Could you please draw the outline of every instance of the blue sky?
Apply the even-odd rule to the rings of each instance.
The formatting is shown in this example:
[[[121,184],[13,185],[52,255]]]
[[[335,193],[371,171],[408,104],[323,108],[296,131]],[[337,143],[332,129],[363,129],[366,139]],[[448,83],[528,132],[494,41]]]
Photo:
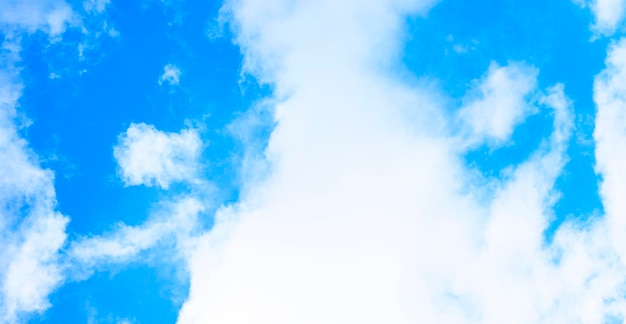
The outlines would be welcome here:
[[[622,41],[625,0],[495,1],[426,0],[318,1],[280,0],[197,1],[193,0],[7,0],[0,3],[0,293],[0,323],[621,323],[626,317],[626,229],[624,195],[626,152],[626,41]]]

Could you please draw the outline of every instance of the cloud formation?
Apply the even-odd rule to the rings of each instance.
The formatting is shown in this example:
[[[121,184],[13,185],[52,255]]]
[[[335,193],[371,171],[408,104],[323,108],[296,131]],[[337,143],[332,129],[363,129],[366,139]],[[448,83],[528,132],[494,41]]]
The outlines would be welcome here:
[[[609,36],[613,35],[618,28],[622,25],[626,11],[626,3],[622,0],[572,0],[582,7],[589,7],[595,18],[595,22],[592,26],[592,30],[600,35]]]
[[[80,18],[67,2],[61,0],[45,1],[34,0],[24,1],[7,0],[0,3],[0,31],[4,37],[0,50],[0,151],[2,155],[0,162],[0,252],[0,323],[19,323],[27,321],[31,313],[41,313],[51,306],[47,296],[64,282],[66,266],[61,251],[66,243],[66,228],[69,218],[58,211],[52,171],[42,167],[38,157],[29,147],[28,143],[19,133],[27,123],[18,110],[18,101],[22,94],[22,85],[19,66],[20,62],[21,38],[28,34],[43,32],[54,42],[70,27],[81,26]]]
[[[30,33],[38,31],[43,31],[52,37],[58,36],[65,31],[67,26],[76,20],[75,14],[70,5],[62,0],[43,1],[41,0],[30,0],[26,1],[20,0],[7,0],[0,3],[0,26],[2,26],[4,31],[10,33],[16,30],[25,30]]]
[[[626,90],[626,40],[622,39],[618,42],[610,45],[606,60],[606,68],[601,74],[597,76],[594,85],[594,100],[597,106],[596,125],[594,132],[594,138],[596,142],[596,170],[602,177],[600,193],[605,211],[609,239],[621,260],[626,260],[626,206],[623,198],[626,191],[624,184],[626,180],[626,173],[623,166],[626,161],[626,130],[624,126],[626,122],[625,100]]]
[[[406,16],[424,14],[434,1],[418,0],[337,1],[229,0],[223,9],[243,53],[245,72],[272,86],[275,96],[268,101],[276,123],[264,155],[251,155],[271,164],[270,175],[258,176],[267,169],[253,167],[243,173],[245,189],[238,202],[218,209],[213,229],[203,233],[199,215],[207,209],[208,201],[201,193],[200,158],[203,143],[194,128],[170,134],[147,124],[130,124],[113,150],[125,185],[157,186],[163,190],[180,181],[199,186],[189,194],[169,198],[142,226],[116,225],[111,232],[66,242],[65,227],[69,219],[56,211],[53,173],[43,168],[18,133],[15,107],[22,90],[14,63],[20,56],[16,44],[5,44],[0,85],[0,149],[8,157],[0,162],[0,233],[0,321],[19,322],[28,312],[41,312],[50,306],[46,296],[67,279],[81,280],[106,264],[133,262],[145,251],[168,244],[186,259],[191,277],[190,295],[179,315],[179,323],[596,323],[626,318],[625,285],[626,223],[624,202],[626,123],[626,40],[613,44],[608,51],[605,69],[595,80],[594,97],[598,110],[595,129],[597,172],[602,176],[601,197],[607,213],[582,224],[567,220],[547,243],[544,234],[554,216],[552,210],[560,195],[553,186],[567,162],[567,147],[574,127],[571,101],[561,83],[541,90],[536,83],[540,70],[514,61],[503,66],[493,62],[472,84],[462,106],[451,111],[429,85],[407,83],[389,69],[399,57]],[[526,161],[511,166],[496,179],[484,176],[463,163],[464,154],[478,146],[505,143],[516,128],[533,112],[552,118],[552,132]],[[40,30],[57,37],[72,21],[73,14],[61,10],[66,2],[34,2],[34,16],[19,16],[21,2],[5,2],[12,14],[0,13],[0,23],[30,32]],[[591,5],[598,18],[597,28],[605,33],[618,27],[621,2],[597,0]],[[178,84],[181,70],[168,64],[158,83]],[[84,10],[101,12],[109,1],[85,1]],[[231,127],[254,128],[257,120],[249,116]],[[247,130],[230,130],[245,139]]]
[[[19,47],[14,44],[5,43],[0,61],[3,68],[0,72],[0,151],[2,155],[0,162],[0,249],[0,322],[14,323],[30,312],[41,312],[49,307],[48,294],[60,284],[62,277],[58,252],[66,240],[65,228],[69,219],[56,211],[56,198],[53,173],[39,165],[38,157],[30,150],[26,141],[20,137],[16,109],[22,86],[19,81],[15,61],[19,56]]]
[[[178,255],[185,255],[192,238],[201,228],[198,218],[199,213],[205,210],[205,206],[195,197],[183,196],[170,201],[161,202],[159,210],[153,214],[149,220],[138,226],[129,226],[123,223],[118,223],[110,232],[95,236],[81,238],[71,242],[67,257],[73,267],[71,271],[75,279],[82,279],[90,275],[94,270],[98,270],[113,264],[124,264],[135,261],[140,261],[141,254],[158,246],[162,247],[160,254],[167,253],[163,247],[170,246]]]
[[[537,70],[519,63],[512,63],[507,66],[502,67],[493,62],[484,77],[465,98],[465,104],[461,109],[459,114],[462,121],[470,128],[469,132],[475,136],[474,140],[480,143],[484,140],[499,143],[506,141],[512,134],[515,126],[534,110],[530,97],[536,89]]]
[[[159,81],[159,85],[163,85],[163,83],[166,83],[170,85],[178,85],[180,81],[180,77],[181,73],[180,69],[176,66],[172,64],[167,64],[164,68],[163,74],[160,76]]]
[[[119,137],[119,142],[114,149],[114,155],[118,163],[121,176],[126,185],[135,185],[158,186],[166,190],[172,182],[189,181],[195,179],[199,167],[198,160],[202,147],[201,141],[196,131],[192,129],[183,130],[179,133],[167,133],[157,130],[153,126],[141,123],[137,124],[131,124],[127,131]]]
[[[178,323],[599,323],[626,316],[623,292],[626,276],[622,258],[624,226],[620,187],[621,126],[622,50],[621,43],[610,49],[607,70],[595,81],[599,120],[596,131],[598,170],[604,177],[602,198],[607,207],[607,215],[582,224],[570,220],[558,229],[552,242],[546,242],[544,234],[554,216],[552,209],[559,196],[554,185],[568,159],[566,151],[574,127],[571,103],[560,84],[537,90],[537,69],[513,63],[506,66],[491,66],[453,118],[430,88],[406,85],[385,68],[398,56],[405,15],[423,13],[432,3],[421,1],[275,1],[232,0],[224,6],[243,52],[246,71],[274,87],[276,128],[272,132],[266,154],[274,170],[264,182],[256,182],[239,202],[218,210],[214,228],[203,236],[189,259],[191,274],[190,296],[180,312]],[[498,179],[486,178],[461,162],[473,138],[505,140],[530,112],[536,112],[553,118],[553,131],[527,160],[512,166]],[[455,121],[464,120],[470,127],[460,130]]]

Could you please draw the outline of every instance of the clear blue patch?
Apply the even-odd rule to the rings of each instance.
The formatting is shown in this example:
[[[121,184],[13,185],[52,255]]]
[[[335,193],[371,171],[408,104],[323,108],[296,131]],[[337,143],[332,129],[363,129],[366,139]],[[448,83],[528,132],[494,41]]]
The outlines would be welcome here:
[[[164,268],[137,264],[124,265],[124,270],[97,273],[86,281],[82,282],[69,283],[62,287],[51,296],[50,300],[54,307],[47,312],[33,318],[32,323],[87,323],[90,318],[97,323],[116,323],[122,319],[134,320],[134,323],[175,323],[179,309],[186,296],[188,287],[179,282],[173,280],[172,273],[167,273]]]
[[[573,101],[576,118],[576,133],[568,150],[570,160],[556,184],[556,189],[563,193],[555,208],[555,218],[546,233],[546,238],[550,240],[554,232],[565,219],[584,220],[588,217],[603,212],[598,192],[598,178],[593,169],[594,162],[593,147],[591,143],[595,110],[592,96],[594,76],[603,69],[605,53],[608,40],[602,39],[591,42],[592,35],[589,29],[591,18],[588,10],[582,9],[570,1],[547,1],[491,0],[476,2],[448,0],[439,3],[424,17],[409,18],[409,35],[403,61],[407,68],[417,75],[435,79],[458,107],[474,79],[478,79],[483,75],[492,61],[504,66],[511,61],[519,61],[536,67],[540,70],[538,81],[540,89],[545,89],[557,83],[565,84],[565,94]],[[541,138],[550,135],[552,121],[546,115],[532,116],[514,132],[510,145],[494,150],[488,147],[483,147],[471,152],[465,157],[468,164],[489,177],[498,177],[503,169],[523,161],[537,148]]]

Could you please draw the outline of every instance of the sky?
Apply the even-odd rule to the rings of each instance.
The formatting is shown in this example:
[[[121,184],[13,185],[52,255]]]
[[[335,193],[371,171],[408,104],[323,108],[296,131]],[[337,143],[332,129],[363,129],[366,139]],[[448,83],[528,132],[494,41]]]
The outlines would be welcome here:
[[[441,0],[223,0],[0,0],[0,323],[180,323],[398,323],[624,323],[626,317],[626,152],[626,0],[485,0],[481,1]]]

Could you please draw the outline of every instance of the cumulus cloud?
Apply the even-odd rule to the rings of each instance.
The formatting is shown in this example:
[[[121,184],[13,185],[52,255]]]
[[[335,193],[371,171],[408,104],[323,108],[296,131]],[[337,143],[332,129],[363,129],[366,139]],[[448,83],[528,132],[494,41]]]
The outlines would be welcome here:
[[[164,68],[163,74],[160,76],[159,81],[159,85],[161,85],[165,83],[172,85],[178,85],[180,80],[181,71],[178,67],[172,64],[167,64]]]
[[[189,181],[194,179],[199,168],[198,159],[201,152],[201,141],[197,132],[192,129],[186,129],[178,133],[168,133],[157,130],[152,126],[141,123],[132,125],[119,137],[119,142],[114,149],[114,154],[120,169],[120,174],[126,185],[136,185],[157,186],[167,189],[171,183],[182,181]]]
[[[56,203],[52,172],[39,167],[35,156],[27,147],[25,141],[17,136],[17,130],[10,118],[14,112],[15,100],[20,95],[12,93],[7,87],[0,87],[3,113],[0,123],[0,146],[6,159],[0,159],[0,210],[4,216],[0,220],[0,247],[3,252],[0,256],[0,321],[10,323],[21,323],[31,312],[42,312],[51,306],[47,298],[52,291],[67,280],[82,280],[87,278],[95,271],[105,269],[110,265],[140,261],[143,254],[160,246],[159,255],[172,252],[178,257],[186,256],[194,243],[193,238],[202,227],[198,217],[207,207],[206,199],[199,201],[203,194],[193,194],[167,198],[143,225],[133,226],[118,222],[110,232],[99,235],[82,237],[67,243],[65,229],[70,219],[55,211]],[[116,152],[127,165],[126,172],[130,182],[135,180],[149,184],[154,183],[163,187],[176,180],[190,180],[197,163],[195,154],[199,146],[199,139],[195,132],[186,130],[178,134],[164,133],[144,124],[133,124],[124,135]],[[157,167],[140,168],[142,159],[156,159]],[[157,150],[152,150],[147,143],[157,145]],[[200,180],[191,184],[203,184]],[[59,253],[64,246],[66,251]]]
[[[246,189],[238,202],[218,209],[213,229],[200,235],[199,214],[206,210],[207,201],[196,193],[173,199],[143,224],[134,227],[119,223],[110,233],[80,238],[68,245],[64,264],[58,252],[65,244],[67,217],[57,212],[52,173],[38,166],[37,157],[18,134],[14,110],[21,91],[16,70],[4,69],[0,76],[0,150],[9,158],[0,161],[0,225],[0,321],[17,323],[27,312],[40,312],[49,307],[47,296],[69,273],[79,279],[106,264],[131,262],[145,251],[169,242],[187,260],[191,278],[190,294],[179,314],[178,323],[598,323],[626,317],[625,283],[626,225],[624,214],[625,152],[626,40],[609,47],[606,70],[595,79],[594,98],[598,108],[595,131],[597,170],[602,176],[601,196],[607,214],[580,224],[569,220],[557,230],[551,243],[544,240],[559,194],[553,187],[567,161],[567,147],[573,128],[572,104],[561,84],[538,90],[537,69],[518,63],[491,66],[469,91],[461,107],[452,116],[431,88],[406,84],[386,69],[399,54],[406,15],[423,14],[434,3],[426,0],[331,1],[229,0],[222,11],[230,23],[243,54],[245,72],[272,86],[275,97],[268,101],[276,124],[264,155],[271,168],[251,168],[243,175]],[[166,189],[174,182],[198,183],[202,142],[193,128],[170,134],[143,123],[130,125],[113,150],[124,184],[156,186]],[[486,178],[462,163],[468,146],[505,142],[530,113],[542,113],[553,119],[553,131],[527,160],[511,166],[501,179]],[[62,32],[70,18],[49,21],[0,19],[27,30],[43,30],[54,36]],[[159,83],[178,84],[180,70],[168,64]],[[243,121],[231,127],[257,127],[256,123]],[[96,10],[108,1],[84,2]],[[19,7],[21,2],[9,2],[2,5]],[[246,138],[247,131],[230,130]],[[19,57],[9,50],[5,57]],[[272,171],[263,177],[255,173]]]
[[[95,272],[112,264],[125,264],[130,262],[143,261],[144,252],[151,251],[157,246],[161,247],[160,253],[170,253],[172,247],[177,255],[185,255],[193,237],[203,228],[197,216],[209,206],[205,192],[210,189],[206,182],[198,174],[200,153],[202,144],[198,133],[192,129],[185,129],[178,133],[168,133],[158,130],[153,126],[141,123],[130,125],[126,132],[120,135],[118,144],[114,148],[114,155],[118,163],[121,175],[126,185],[135,185],[158,186],[166,190],[174,182],[187,182],[193,190],[185,195],[167,196],[156,206],[156,210],[145,223],[135,226],[129,226],[121,222],[115,225],[111,231],[103,234],[83,237],[71,242],[66,257],[73,279],[81,280]]]
[[[66,242],[66,226],[70,219],[58,211],[52,171],[41,167],[37,155],[29,147],[28,142],[18,134],[24,122],[18,118],[18,101],[22,93],[22,84],[18,66],[20,59],[20,38],[28,34],[42,31],[55,41],[69,26],[79,25],[77,16],[70,6],[63,0],[43,1],[34,0],[22,1],[9,0],[0,2],[0,30],[5,37],[0,52],[0,252],[0,323],[19,323],[27,321],[31,313],[41,313],[51,306],[47,296],[65,280],[63,256],[60,252]]]
[[[626,192],[626,173],[623,166],[626,161],[626,67],[626,40],[622,40],[610,46],[606,61],[607,68],[596,79],[594,87],[594,99],[597,106],[596,124],[594,135],[596,142],[596,169],[603,177],[600,193],[607,216],[607,221],[610,222],[611,239],[617,248],[621,259],[626,259],[626,218],[624,214],[626,207],[624,196]]]
[[[65,230],[68,219],[56,211],[56,197],[54,187],[54,177],[51,171],[40,167],[37,156],[28,148],[28,143],[18,135],[17,116],[17,101],[21,95],[21,87],[16,69],[12,67],[18,54],[12,51],[17,49],[4,46],[3,54],[0,58],[3,68],[0,72],[0,151],[3,155],[0,159],[0,249],[0,322],[11,323],[16,322],[31,312],[40,312],[49,307],[48,294],[61,283],[62,277],[58,251],[63,246],[66,237]]]
[[[595,21],[592,28],[596,33],[607,36],[612,35],[621,25],[624,18],[626,7],[624,0],[574,0],[574,2],[583,7],[589,7],[595,17]]]
[[[464,106],[459,113],[460,118],[468,127],[474,141],[479,142],[485,140],[500,143],[508,139],[512,134],[514,128],[528,115],[533,112],[534,106],[529,103],[530,97],[536,89],[537,70],[519,63],[513,63],[502,67],[492,63],[483,79],[479,81],[466,97]]]
[[[536,90],[537,69],[514,64],[504,67],[492,65],[458,113],[474,132],[459,134],[436,95],[429,96],[427,89],[405,85],[382,67],[396,56],[405,15],[423,12],[431,3],[422,1],[274,1],[232,0],[224,7],[242,50],[247,71],[275,88],[275,127],[266,150],[273,172],[263,181],[254,183],[238,203],[218,210],[213,229],[201,237],[189,259],[191,274],[190,296],[179,314],[178,323],[597,323],[624,318],[626,307],[623,291],[626,275],[622,254],[624,230],[620,160],[624,150],[623,113],[624,63],[622,42],[610,50],[606,71],[596,81],[598,168],[604,178],[602,189],[607,215],[582,224],[568,221],[558,229],[552,242],[543,239],[559,195],[553,187],[567,161],[567,147],[573,128],[572,108],[563,86],[558,84],[528,96]],[[553,119],[553,130],[530,157],[498,180],[482,178],[462,163],[466,146],[457,136],[506,139],[513,129],[534,106]]]
[[[66,240],[65,227],[69,219],[56,211],[56,197],[54,187],[54,177],[51,171],[41,168],[36,154],[30,150],[26,141],[20,137],[17,116],[17,102],[21,94],[22,87],[19,76],[19,71],[15,66],[19,60],[20,45],[12,39],[15,33],[42,31],[54,38],[65,30],[73,15],[71,8],[63,1],[5,1],[0,4],[0,26],[6,38],[0,51],[0,151],[2,155],[0,163],[0,246],[0,322],[13,323],[20,321],[32,312],[41,312],[49,307],[48,294],[60,284],[63,278],[58,252]]]

